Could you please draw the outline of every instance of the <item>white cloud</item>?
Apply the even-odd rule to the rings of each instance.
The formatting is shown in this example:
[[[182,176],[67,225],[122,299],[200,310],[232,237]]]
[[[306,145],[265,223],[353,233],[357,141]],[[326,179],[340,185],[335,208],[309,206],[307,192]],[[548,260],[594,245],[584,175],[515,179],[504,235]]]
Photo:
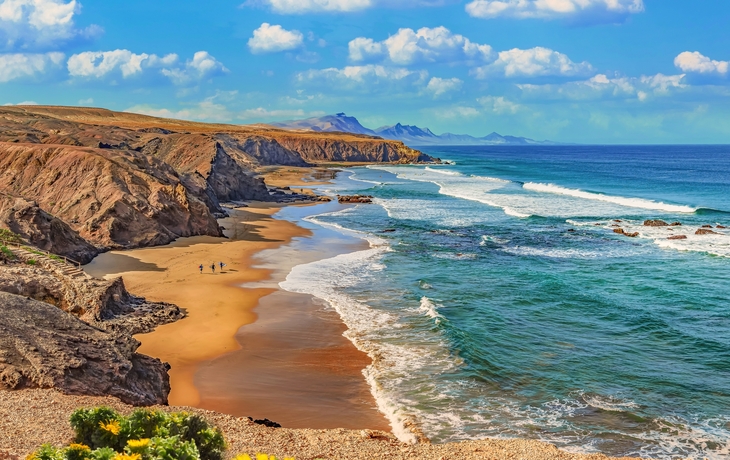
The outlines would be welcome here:
[[[679,54],[674,61],[675,66],[685,72],[691,73],[727,75],[730,67],[730,61],[720,61],[712,60],[709,58],[696,51],[694,52],[684,52]]]
[[[325,112],[316,111],[312,112],[307,112],[301,109],[293,109],[270,110],[259,106],[258,108],[248,109],[238,113],[237,118],[243,120],[253,120],[291,118],[313,117],[325,115]]]
[[[489,62],[494,59],[494,53],[490,45],[477,44],[460,34],[454,34],[444,26],[432,28],[424,27],[416,31],[409,28],[402,28],[394,35],[385,40],[378,42],[366,37],[359,37],[349,42],[349,56],[352,61],[359,62],[369,60],[381,60],[386,59],[395,64],[406,65],[422,62],[441,62],[450,63],[468,61],[479,63]]]
[[[516,49],[500,52],[498,59],[491,64],[473,69],[472,74],[481,79],[494,75],[501,75],[508,78],[521,77],[532,77],[555,76],[565,77],[586,76],[594,72],[593,67],[587,62],[576,63],[572,61],[564,54],[542,47],[536,47],[528,50]]]
[[[46,73],[51,70],[60,68],[65,57],[63,53],[56,52],[41,54],[6,54],[0,55],[0,83],[18,79],[35,77]]]
[[[448,119],[455,118],[472,118],[480,115],[480,111],[475,108],[466,106],[456,106],[439,109],[434,111],[434,115],[439,118],[444,118]]]
[[[500,17],[508,17],[520,19],[534,18],[543,19],[574,18],[583,18],[598,22],[615,22],[625,19],[628,15],[644,12],[643,0],[474,0],[465,6],[467,14],[473,17],[488,19]]]
[[[136,105],[125,110],[125,112],[138,113],[156,117],[178,119],[207,121],[214,122],[224,122],[232,120],[235,116],[223,104],[214,102],[214,96],[204,100],[191,107],[178,110],[172,110],[164,108],[155,108],[148,105]]]
[[[274,12],[282,14],[299,14],[317,12],[350,12],[362,10],[373,6],[373,0],[264,0],[262,3],[270,5]]]
[[[179,55],[171,54],[161,57],[154,54],[137,54],[125,49],[112,50],[114,51],[94,52],[90,51],[72,55],[66,64],[71,77],[99,79],[120,74],[123,79],[142,75],[148,69],[159,70],[159,73],[170,79],[174,84],[183,85],[208,78],[228,71],[224,66],[206,51],[199,51],[183,65],[179,63]]]
[[[175,85],[184,85],[192,82],[199,81],[228,72],[228,69],[219,61],[205,51],[197,51],[194,55],[192,60],[186,61],[185,65],[177,68],[162,68],[161,73],[170,79]]]
[[[285,51],[296,49],[302,46],[304,38],[301,32],[294,30],[291,31],[284,29],[279,25],[271,25],[268,23],[262,23],[260,27],[253,32],[253,37],[248,40],[248,45],[252,53],[264,53]]]
[[[437,97],[443,94],[451,91],[455,91],[461,88],[463,81],[457,78],[444,79],[436,77],[432,77],[429,81],[426,87],[427,90],[433,93],[434,97]]]
[[[459,0],[248,0],[240,6],[269,6],[275,13],[282,14],[329,13],[347,13],[361,11],[373,7],[388,7],[392,8],[411,7],[424,7],[441,6],[445,4],[457,2]]]
[[[88,98],[86,99],[82,99],[78,101],[78,104],[82,106],[90,106],[95,103],[93,98]]]
[[[102,29],[96,25],[83,30],[76,29],[73,19],[75,14],[80,10],[80,4],[75,0],[68,1],[62,0],[3,0],[0,4],[0,46],[10,50],[50,48],[56,48],[71,40],[78,38],[91,38],[101,33]]]
[[[476,100],[485,107],[495,113],[500,114],[510,113],[513,114],[517,113],[522,107],[521,105],[512,102],[501,96],[500,97],[488,96],[484,96]]]
[[[610,78],[603,74],[599,74],[587,80],[556,84],[540,85],[528,84],[516,85],[523,91],[523,96],[528,98],[549,99],[587,100],[608,99],[633,99],[644,102],[651,96],[668,96],[672,90],[681,90],[689,87],[684,81],[684,74],[670,76],[658,74],[652,76],[630,77],[620,77]]]
[[[424,71],[414,71],[403,68],[392,67],[388,67],[380,65],[366,65],[362,66],[347,66],[341,69],[335,68],[330,68],[318,70],[311,70],[299,73],[295,76],[299,82],[318,81],[334,81],[354,83],[360,84],[365,83],[375,83],[379,81],[397,81],[420,82],[424,81],[428,77],[428,72]]]
[[[6,103],[2,105],[4,106],[14,106],[35,105],[39,105],[37,102],[33,101],[24,101],[16,104],[12,103]]]

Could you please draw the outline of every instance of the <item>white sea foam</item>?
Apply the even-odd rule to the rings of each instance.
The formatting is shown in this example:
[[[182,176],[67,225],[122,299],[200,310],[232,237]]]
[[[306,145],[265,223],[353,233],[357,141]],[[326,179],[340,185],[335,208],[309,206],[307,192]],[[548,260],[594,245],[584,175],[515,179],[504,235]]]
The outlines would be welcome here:
[[[425,170],[427,171],[434,172],[440,174],[454,176],[463,176],[462,174],[456,171],[445,170],[439,169],[435,169],[431,167],[426,167]]]
[[[466,210],[455,210],[454,203],[439,203],[439,201],[415,199],[383,199],[375,198],[372,202],[383,207],[391,218],[401,220],[406,220],[425,221],[438,226],[450,228],[467,226],[477,224],[484,221],[484,216],[475,213],[471,213]]]
[[[432,300],[425,296],[422,296],[420,303],[419,310],[428,316],[434,319],[436,324],[439,324],[443,320],[443,316],[438,312],[438,307]]]
[[[674,213],[693,213],[697,211],[697,208],[684,205],[673,205],[646,199],[607,195],[585,191],[577,189],[570,189],[552,184],[536,183],[528,182],[523,185],[524,189],[538,192],[565,195],[581,199],[601,201],[616,204],[621,206]]]
[[[348,294],[346,289],[371,284],[384,268],[380,260],[390,249],[385,240],[369,237],[371,248],[294,267],[279,287],[289,291],[309,294],[323,300],[337,312],[347,327],[345,335],[356,347],[370,356],[373,362],[363,372],[380,411],[387,417],[396,436],[404,442],[413,442],[418,438],[409,427],[418,426],[418,418],[412,409],[413,405],[402,390],[415,385],[412,380],[447,371],[461,365],[461,361],[450,354],[449,348],[442,337],[434,331],[430,336],[417,335],[408,336],[419,332],[406,329],[400,321],[399,310],[389,312],[368,305],[370,295],[359,298],[354,294]],[[364,238],[368,235],[344,228],[340,225],[323,221],[319,215],[306,220]],[[441,320],[435,305],[429,310],[427,301],[422,301],[420,306],[427,309],[420,312]]]

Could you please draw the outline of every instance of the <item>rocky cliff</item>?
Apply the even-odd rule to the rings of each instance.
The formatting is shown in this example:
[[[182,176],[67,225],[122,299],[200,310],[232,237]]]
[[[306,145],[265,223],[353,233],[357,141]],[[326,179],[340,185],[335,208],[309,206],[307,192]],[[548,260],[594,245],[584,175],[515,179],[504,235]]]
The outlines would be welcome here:
[[[258,168],[273,165],[307,166],[308,162],[327,161],[387,162],[404,163],[433,160],[427,156],[396,141],[341,133],[300,133],[259,126],[218,125],[163,119],[99,109],[60,107],[0,107],[0,191],[14,200],[22,198],[29,202],[29,209],[37,205],[33,224],[24,229],[6,212],[0,214],[0,227],[11,228],[29,238],[32,234],[44,248],[87,261],[96,249],[125,248],[164,244],[182,236],[201,235],[222,235],[214,219],[224,214],[220,202],[253,200],[272,201],[292,198],[271,190],[257,174]],[[61,230],[59,241],[51,241],[50,228]],[[85,246],[74,238],[74,232],[89,243]],[[71,231],[61,227],[64,222]]]
[[[88,263],[99,253],[99,249],[86,241],[66,223],[41,209],[37,203],[24,199],[0,193],[0,220],[8,229],[22,237],[32,245],[44,250],[76,260],[82,263]]]

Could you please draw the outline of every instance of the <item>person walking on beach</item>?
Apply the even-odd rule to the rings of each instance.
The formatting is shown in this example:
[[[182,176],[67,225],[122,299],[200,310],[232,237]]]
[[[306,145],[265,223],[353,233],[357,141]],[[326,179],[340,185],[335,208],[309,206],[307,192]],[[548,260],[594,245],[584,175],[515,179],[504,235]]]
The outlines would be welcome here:
[[[215,272],[215,264],[214,262],[211,266],[211,269],[214,274]]]
[[[200,264],[199,267],[200,272],[202,275],[203,271],[203,264]]]
[[[220,271],[222,272],[224,267],[227,265],[225,264],[221,261],[220,263],[219,261]]]

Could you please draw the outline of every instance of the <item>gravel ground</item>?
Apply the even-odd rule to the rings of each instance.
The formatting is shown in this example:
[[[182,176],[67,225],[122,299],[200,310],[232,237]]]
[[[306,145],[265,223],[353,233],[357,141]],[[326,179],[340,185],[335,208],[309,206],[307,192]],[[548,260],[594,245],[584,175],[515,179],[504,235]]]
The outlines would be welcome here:
[[[185,410],[202,414],[223,431],[229,445],[229,454],[231,458],[238,453],[265,453],[279,457],[292,456],[298,460],[327,459],[337,460],[406,459],[422,460],[457,459],[574,460],[596,460],[609,458],[599,454],[586,455],[569,453],[543,442],[524,440],[499,440],[487,439],[479,441],[444,444],[403,444],[388,433],[366,430],[347,430],[341,429],[325,430],[270,428],[255,424],[247,419],[192,408],[159,406],[155,408],[167,411]],[[0,460],[23,458],[40,445],[49,442],[59,446],[68,444],[72,440],[73,433],[68,422],[71,412],[77,408],[106,405],[126,414],[135,408],[110,397],[67,396],[54,390],[0,391]]]

